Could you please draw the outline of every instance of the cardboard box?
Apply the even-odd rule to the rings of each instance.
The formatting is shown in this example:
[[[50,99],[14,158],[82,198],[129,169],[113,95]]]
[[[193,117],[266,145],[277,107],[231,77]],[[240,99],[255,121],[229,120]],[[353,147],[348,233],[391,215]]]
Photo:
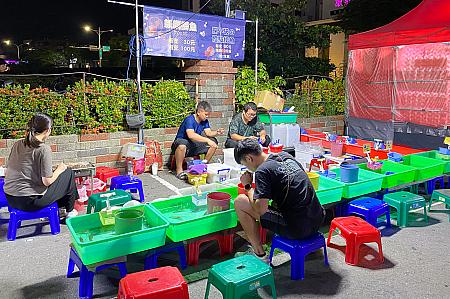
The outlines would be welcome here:
[[[282,111],[284,106],[284,99],[277,95],[269,91],[258,91],[255,98],[255,103],[258,107],[262,107],[268,110],[278,111]]]

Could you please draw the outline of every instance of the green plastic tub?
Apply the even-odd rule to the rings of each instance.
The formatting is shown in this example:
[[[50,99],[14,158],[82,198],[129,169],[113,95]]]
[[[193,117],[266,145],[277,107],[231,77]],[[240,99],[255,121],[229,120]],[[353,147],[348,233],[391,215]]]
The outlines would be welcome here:
[[[344,184],[333,179],[324,176],[320,176],[319,183],[319,187],[316,193],[320,203],[323,205],[341,201],[344,187]]]
[[[163,216],[169,224],[167,231],[167,235],[172,241],[176,242],[190,239],[205,235],[237,226],[237,216],[234,209],[234,204],[231,200],[229,210],[208,214],[207,213],[207,205],[197,206],[192,202],[192,196],[184,196],[158,201],[154,201],[151,203]]]
[[[419,181],[428,180],[432,178],[440,176],[444,173],[444,169],[446,165],[446,162],[441,161],[434,159],[429,158],[416,155],[408,155],[403,157],[403,161],[398,163],[416,168],[416,172],[415,181]]]
[[[433,159],[441,161],[446,163],[444,170],[444,173],[450,173],[450,155],[446,155],[440,154],[437,150],[434,150],[430,151],[413,154],[411,155],[415,155]]]
[[[294,112],[291,112],[287,113],[270,113],[270,116],[268,113],[262,114],[258,114],[259,119],[261,123],[270,124],[270,123],[274,124],[289,123],[297,123],[297,119],[298,113]],[[270,122],[270,118],[272,118],[272,122]]]
[[[374,170],[368,168],[366,163],[357,165],[362,169],[383,175],[384,175],[382,186],[383,189],[395,187],[400,185],[407,184],[413,182],[415,178],[416,168],[410,166],[404,165],[394,162],[387,160],[383,160],[383,165],[380,169]],[[385,174],[391,171],[391,174]]]
[[[114,225],[103,226],[100,220],[99,213],[82,215],[67,219],[67,225],[72,237],[72,243],[84,264],[88,265],[100,262],[134,253],[143,251],[161,246],[165,244],[166,234],[166,230],[169,224],[159,212],[155,208],[147,204],[138,206],[120,209],[116,211],[136,210],[140,210],[144,212],[144,217],[143,226],[141,230],[120,234],[116,234]]]
[[[340,168],[329,170],[336,173],[336,180],[344,185],[342,198],[352,198],[368,194],[374,192],[380,191],[381,189],[384,176],[383,175],[368,171],[363,169],[359,169],[358,176],[358,181],[353,183],[346,183],[340,182]]]

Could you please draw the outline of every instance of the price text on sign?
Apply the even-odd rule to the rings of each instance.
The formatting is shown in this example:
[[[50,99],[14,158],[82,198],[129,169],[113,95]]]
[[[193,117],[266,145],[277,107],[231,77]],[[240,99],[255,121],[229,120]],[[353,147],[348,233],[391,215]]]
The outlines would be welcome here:
[[[371,152],[371,149],[370,144],[364,144],[363,147],[363,153],[364,153],[366,154]]]

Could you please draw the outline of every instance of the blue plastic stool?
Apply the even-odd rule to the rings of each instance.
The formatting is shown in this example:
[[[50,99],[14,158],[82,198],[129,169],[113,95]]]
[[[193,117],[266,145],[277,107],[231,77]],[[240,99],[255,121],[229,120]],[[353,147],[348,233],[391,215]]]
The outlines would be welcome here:
[[[0,178],[0,208],[5,207],[9,206],[8,205],[7,201],[6,196],[3,190],[4,182],[4,178]]]
[[[13,241],[16,239],[16,234],[17,230],[21,225],[21,221],[25,220],[29,220],[43,218],[48,218],[52,234],[54,235],[59,234],[60,230],[59,215],[58,206],[56,202],[38,211],[28,212],[8,207],[10,215],[7,237],[8,240]]]
[[[144,203],[145,199],[143,189],[142,181],[136,177],[124,176],[116,176],[111,179],[110,191],[111,190],[117,189],[126,190],[130,190],[131,193],[135,193],[138,192],[139,196],[139,201]]]
[[[148,270],[151,269],[159,267],[157,261],[159,255],[172,251],[177,251],[180,257],[180,261],[181,269],[186,269],[187,267],[186,255],[185,250],[184,244],[181,240],[181,242],[174,242],[168,243],[158,248],[152,249],[147,252],[144,262],[144,270]]]
[[[76,252],[71,246],[68,266],[67,277],[68,279],[74,271],[74,266],[76,265],[80,271],[79,294],[80,298],[93,298],[93,282],[94,274],[104,269],[116,266],[119,268],[121,279],[127,275],[126,263],[124,262],[105,261],[104,263],[94,264],[95,270],[91,271],[85,266]]]
[[[351,201],[348,205],[347,211],[347,216],[352,215],[356,215],[362,217],[369,223],[375,227],[377,227],[378,221],[378,217],[383,216],[381,215],[386,215],[386,227],[391,227],[389,205],[385,202],[381,200],[369,197],[364,197]]]
[[[427,195],[428,195],[432,194],[435,189],[437,181],[438,182],[439,182],[440,189],[444,189],[445,188],[444,181],[444,177],[442,176],[438,177],[437,177],[430,180],[425,183],[425,190]]]
[[[307,239],[299,240],[294,240],[288,239],[278,235],[274,235],[272,240],[272,244],[269,258],[272,263],[273,254],[276,247],[277,248],[286,252],[290,254],[291,260],[291,279],[293,280],[304,279],[304,260],[307,255],[323,247],[324,257],[324,264],[328,266],[328,262],[326,246],[325,240],[323,235],[319,232]]]

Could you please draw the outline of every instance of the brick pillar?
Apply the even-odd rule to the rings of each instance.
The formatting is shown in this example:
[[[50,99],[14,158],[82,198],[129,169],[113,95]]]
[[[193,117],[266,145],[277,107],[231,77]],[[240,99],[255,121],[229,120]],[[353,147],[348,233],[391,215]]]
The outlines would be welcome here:
[[[233,67],[233,61],[212,61],[202,60],[198,61],[192,60],[187,62],[183,71],[185,73],[186,85],[187,90],[199,101],[206,100],[212,105],[212,112],[209,118],[210,123],[213,130],[222,127],[225,129],[225,136],[219,137],[219,146],[222,147],[225,140],[229,124],[234,113],[234,101],[235,97],[234,90],[234,82],[237,69]],[[199,87],[197,96],[195,93],[195,89],[197,82]]]

